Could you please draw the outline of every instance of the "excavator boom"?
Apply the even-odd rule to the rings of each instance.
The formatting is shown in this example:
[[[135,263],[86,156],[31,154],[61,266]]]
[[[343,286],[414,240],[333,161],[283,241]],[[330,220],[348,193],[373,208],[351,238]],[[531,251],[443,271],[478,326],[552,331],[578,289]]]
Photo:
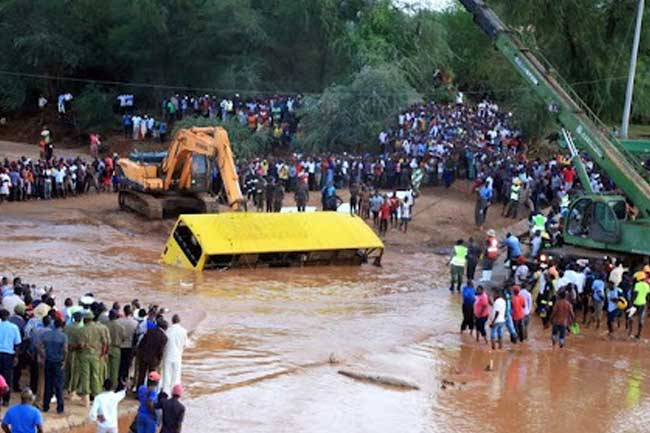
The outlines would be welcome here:
[[[121,189],[118,199],[122,208],[133,210],[152,219],[158,219],[166,215],[177,215],[181,213],[211,213],[217,211],[216,199],[212,197],[211,168],[215,161],[222,178],[229,206],[233,210],[239,210],[243,199],[230,142],[226,131],[219,127],[192,128],[179,130],[174,137],[165,156],[160,164],[144,163],[122,158],[118,161]]]

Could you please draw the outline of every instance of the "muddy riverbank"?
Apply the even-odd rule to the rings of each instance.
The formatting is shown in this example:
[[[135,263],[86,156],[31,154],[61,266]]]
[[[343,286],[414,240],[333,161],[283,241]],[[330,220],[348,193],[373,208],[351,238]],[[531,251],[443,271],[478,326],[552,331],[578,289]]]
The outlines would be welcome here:
[[[25,282],[54,285],[58,301],[90,291],[105,301],[128,301],[135,297],[178,311],[187,325],[199,320],[184,358],[183,382],[186,386],[186,433],[217,431],[330,433],[335,432],[498,432],[514,430],[536,433],[593,432],[643,432],[650,407],[650,353],[648,340],[628,341],[620,329],[614,341],[606,338],[603,330],[584,330],[580,336],[570,336],[566,350],[552,350],[548,333],[534,317],[530,342],[494,352],[458,331],[461,317],[459,296],[445,290],[448,276],[445,259],[434,252],[458,238],[479,234],[472,225],[473,201],[461,182],[455,188],[428,190],[416,204],[414,221],[406,236],[395,231],[389,233],[383,267],[238,270],[197,274],[160,265],[158,257],[172,222],[151,223],[117,210],[115,195],[106,194],[61,200],[0,205],[1,273],[22,276]],[[341,369],[395,378],[417,385],[418,389],[404,389],[356,380],[337,373]],[[504,226],[494,209],[491,225]]]

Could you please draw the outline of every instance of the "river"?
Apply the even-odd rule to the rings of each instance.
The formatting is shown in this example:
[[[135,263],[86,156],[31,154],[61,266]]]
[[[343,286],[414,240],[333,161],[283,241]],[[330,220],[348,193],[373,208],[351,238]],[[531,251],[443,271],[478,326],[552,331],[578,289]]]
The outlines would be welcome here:
[[[54,285],[59,304],[65,296],[78,297],[89,290],[107,302],[139,300],[159,304],[181,313],[183,321],[196,328],[184,357],[185,403],[188,409],[184,432],[243,431],[252,433],[291,432],[487,432],[518,431],[548,433],[572,431],[607,432],[648,432],[645,419],[650,413],[650,352],[647,341],[608,340],[602,332],[590,330],[569,339],[565,350],[552,350],[548,333],[533,319],[530,343],[514,346],[506,343],[504,351],[492,352],[468,336],[458,334],[460,315],[459,298],[445,290],[447,275],[444,259],[433,254],[385,254],[383,267],[240,270],[199,274],[163,266],[157,261],[165,235],[146,236],[82,221],[66,220],[55,222],[3,216],[0,220],[1,269],[28,282]],[[420,389],[408,391],[356,381],[336,373],[340,368],[401,378],[418,385]],[[491,360],[495,368],[486,372]]]

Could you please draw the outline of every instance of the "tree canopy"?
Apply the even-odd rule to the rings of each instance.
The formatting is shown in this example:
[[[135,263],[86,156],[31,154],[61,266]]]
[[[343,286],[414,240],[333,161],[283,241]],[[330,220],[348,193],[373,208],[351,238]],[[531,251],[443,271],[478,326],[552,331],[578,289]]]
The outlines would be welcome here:
[[[321,142],[343,147],[364,145],[400,104],[409,102],[418,95],[440,97],[440,91],[433,88],[432,74],[438,69],[453,79],[453,86],[476,98],[486,95],[512,109],[530,136],[544,133],[548,119],[538,101],[459,5],[445,11],[407,10],[388,0],[107,0],[98,3],[93,0],[0,0],[0,110],[16,112],[34,107],[39,92],[54,98],[58,93],[70,91],[88,105],[110,99],[120,91],[135,93],[136,99],[154,107],[161,96],[176,90],[213,89],[213,93],[253,95],[295,92],[313,96],[303,113],[305,124],[321,132],[319,137],[309,130],[302,143],[309,147]],[[582,97],[605,121],[618,122],[622,108],[634,24],[636,0],[489,0],[506,23],[517,29],[530,47],[544,54]],[[650,16],[646,16],[640,51],[633,115],[638,122],[650,120]],[[309,116],[324,116],[321,123]],[[88,123],[96,121],[95,115],[89,115]]]

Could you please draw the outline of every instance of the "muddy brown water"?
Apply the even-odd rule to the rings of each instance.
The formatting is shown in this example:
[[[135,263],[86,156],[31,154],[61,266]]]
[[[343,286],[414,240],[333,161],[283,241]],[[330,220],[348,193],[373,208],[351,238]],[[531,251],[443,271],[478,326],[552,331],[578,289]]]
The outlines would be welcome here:
[[[188,392],[184,399],[188,410],[184,432],[231,431],[264,432],[491,432],[514,431],[537,432],[645,432],[650,411],[650,354],[647,341],[608,340],[599,332],[591,330],[570,338],[566,350],[551,350],[547,333],[534,319],[529,343],[494,353],[457,332],[460,319],[459,298],[444,289],[447,275],[442,257],[431,254],[385,255],[384,267],[241,270],[198,274],[162,266],[158,260],[164,237],[135,235],[106,226],[70,222],[54,223],[0,216],[1,271],[38,284],[54,284],[60,303],[66,295],[77,297],[89,290],[106,301],[127,301],[135,297],[180,311],[185,322],[196,322],[191,345],[185,352],[183,378]],[[355,381],[336,373],[341,367],[405,379],[419,385],[420,391],[407,391]],[[494,371],[484,371],[492,359]],[[442,380],[453,382],[442,389]],[[331,366],[330,357],[339,363]]]

